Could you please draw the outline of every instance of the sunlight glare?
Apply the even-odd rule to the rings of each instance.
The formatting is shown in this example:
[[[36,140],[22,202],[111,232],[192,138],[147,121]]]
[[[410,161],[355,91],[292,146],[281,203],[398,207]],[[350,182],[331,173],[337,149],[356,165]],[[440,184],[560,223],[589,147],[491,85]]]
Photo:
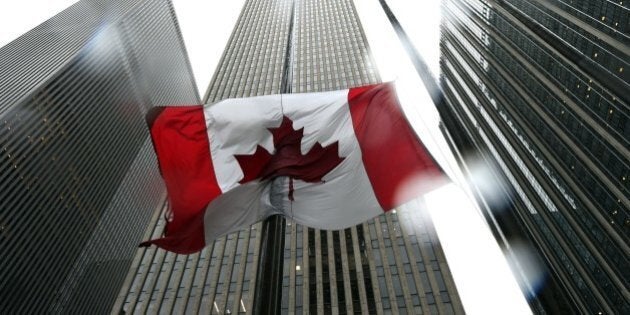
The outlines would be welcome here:
[[[456,281],[458,291],[468,314],[531,314],[529,307],[515,280],[502,252],[473,203],[462,189],[454,184],[448,184],[425,195],[426,203],[441,243],[443,244],[446,257],[450,268]]]

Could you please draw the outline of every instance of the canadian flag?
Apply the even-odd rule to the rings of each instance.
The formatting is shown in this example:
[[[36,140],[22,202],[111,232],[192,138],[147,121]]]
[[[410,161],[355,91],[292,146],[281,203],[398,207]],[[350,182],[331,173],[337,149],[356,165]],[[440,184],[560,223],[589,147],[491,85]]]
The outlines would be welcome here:
[[[154,108],[147,116],[161,172],[166,184],[170,206],[164,237],[142,243],[145,247],[152,244],[176,253],[189,253],[199,251],[208,243],[225,234],[244,228],[273,214],[282,214],[303,225],[323,229],[340,229],[350,227],[390,210],[447,181],[446,177],[409,125],[401,110],[392,82],[329,92],[274,95],[225,100],[208,106],[164,107]]]

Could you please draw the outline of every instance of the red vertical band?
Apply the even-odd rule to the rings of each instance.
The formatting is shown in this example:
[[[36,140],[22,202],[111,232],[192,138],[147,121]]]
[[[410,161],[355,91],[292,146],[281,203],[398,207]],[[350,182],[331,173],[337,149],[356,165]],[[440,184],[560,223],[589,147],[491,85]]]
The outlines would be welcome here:
[[[206,208],[211,201],[221,194],[215,174],[210,153],[209,143],[205,119],[202,106],[185,106],[181,107],[161,107],[152,109],[147,116],[154,147],[158,158],[159,166],[167,188],[171,212],[168,219],[163,238],[144,242],[142,246],[153,244],[170,251],[178,253],[189,253],[200,251],[205,245],[203,218]]]
[[[443,181],[445,178],[441,169],[421,142],[405,118],[396,96],[392,82],[349,89],[348,98],[355,134],[358,140],[362,155],[362,160],[376,197],[381,207],[387,211],[416,197],[427,190],[432,186],[431,179],[439,179]]]

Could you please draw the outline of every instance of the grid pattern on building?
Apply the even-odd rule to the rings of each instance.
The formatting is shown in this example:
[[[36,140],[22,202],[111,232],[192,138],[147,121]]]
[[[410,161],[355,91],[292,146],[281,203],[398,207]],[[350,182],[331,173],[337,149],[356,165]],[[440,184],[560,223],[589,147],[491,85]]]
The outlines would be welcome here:
[[[0,49],[0,160],[0,314],[69,313],[108,312],[115,300],[143,233],[165,194],[144,119],[146,109],[158,103],[195,103],[198,97],[169,1],[81,1]],[[148,61],[179,69],[179,75],[158,71],[147,66]],[[145,82],[161,81],[160,94]]]
[[[289,314],[371,313],[384,314],[447,314],[464,313],[448,268],[423,203],[419,201],[412,206],[379,217],[354,227],[338,231],[328,231],[309,228],[294,223],[288,217],[285,237],[282,312]],[[290,58],[289,84],[293,93],[334,90],[380,82],[369,55],[369,50],[352,1],[284,1],[246,1],[206,95],[207,102],[213,102],[227,98],[279,93],[286,57]],[[177,255],[153,248],[139,250],[127,280],[129,284],[121,292],[114,312],[137,313],[246,313],[251,311],[261,236],[259,223],[249,229],[231,234],[218,240],[199,253],[191,255]],[[159,237],[165,223],[156,216],[154,229],[148,231],[146,237]]]
[[[630,276],[629,251],[630,208],[629,195],[630,123],[628,63],[630,59],[628,27],[630,11],[627,3],[607,1],[534,1],[512,0],[504,1],[450,0],[445,2],[442,44],[442,84],[449,107],[459,119],[459,128],[463,127],[486,159],[496,166],[516,196],[514,201],[520,224],[525,227],[565,294],[579,313],[620,314],[630,312]]]

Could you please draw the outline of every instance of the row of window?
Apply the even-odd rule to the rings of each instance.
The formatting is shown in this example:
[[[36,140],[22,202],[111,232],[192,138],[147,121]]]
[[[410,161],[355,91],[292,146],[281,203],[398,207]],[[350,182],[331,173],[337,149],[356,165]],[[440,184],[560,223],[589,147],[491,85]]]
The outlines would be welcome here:
[[[565,1],[557,1],[558,7],[564,11],[568,12],[607,34],[621,41],[622,42],[628,40],[629,24],[629,15],[630,11],[627,2],[624,7],[623,1],[599,1],[577,0],[573,0],[568,3]]]
[[[605,163],[605,167],[609,167],[609,172],[612,178],[616,179],[620,185],[626,185],[624,178],[623,169],[624,162],[620,161],[621,157],[614,153],[614,150],[604,139],[594,136],[592,131],[582,127],[584,123],[580,118],[571,113],[549,92],[547,91],[538,96],[541,100],[541,104],[547,104],[554,105],[557,110],[557,116],[562,116],[566,125],[573,125],[574,132],[572,133],[580,136],[579,140],[583,143],[590,143],[594,141],[600,143],[596,150],[590,147],[591,154],[597,155],[594,161],[598,162],[603,160],[608,162]],[[628,124],[627,115],[621,108],[608,108],[605,114],[609,119],[625,126]],[[541,86],[541,83],[536,80],[528,80],[532,77],[526,77],[526,82],[535,87]],[[611,161],[600,156],[607,154],[615,160]],[[508,29],[514,26],[506,25],[502,25],[501,29]],[[519,69],[516,73],[522,74],[524,69]],[[600,146],[608,147],[608,150],[601,150]],[[528,47],[533,45],[529,45],[522,44],[521,47]],[[491,48],[496,48],[495,45],[487,45]],[[540,91],[545,89],[538,88],[534,91]],[[484,41],[489,44],[487,36]],[[501,56],[509,56],[506,52]],[[506,63],[509,65],[514,65],[517,63]],[[627,138],[622,141],[627,143]],[[579,122],[579,126],[575,125]],[[615,100],[614,96],[612,99]]]
[[[601,125],[613,136],[623,143],[627,144],[630,138],[630,120],[626,105],[619,102],[616,97],[601,86],[602,83],[594,82],[577,71],[568,67],[564,62],[547,50],[534,42],[526,35],[500,16],[497,16],[494,23],[495,30],[499,31],[518,47],[524,57],[534,65],[538,65],[539,71],[547,73],[549,79],[553,81],[562,89],[585,111],[600,119]],[[606,58],[606,56],[599,56],[599,58]]]
[[[622,179],[628,176],[629,167],[624,158],[602,137],[595,133],[581,118],[574,114],[566,104],[554,95],[518,63],[514,62],[511,56],[498,45],[492,45],[490,51],[505,68],[509,71],[512,76],[524,84],[531,96],[535,97],[547,115],[552,118],[581,149],[588,154],[593,162],[600,165],[608,174],[608,178],[626,191],[630,191],[630,184]],[[487,73],[498,76],[494,69],[489,69]],[[518,107],[520,111],[533,112],[523,107]],[[592,173],[588,168],[584,167],[583,173]],[[541,123],[548,127],[547,123]],[[617,199],[611,196],[611,200]],[[592,147],[592,143],[597,144]],[[590,175],[595,179],[594,175]]]
[[[509,1],[527,16],[535,20],[549,30],[552,30],[557,35],[559,40],[563,40],[576,49],[581,52],[586,52],[585,56],[601,66],[608,72],[626,82],[630,82],[630,77],[628,77],[628,61],[622,58],[623,52],[619,51],[602,41],[599,41],[596,37],[582,29],[560,17],[553,13],[541,8],[530,2],[525,0],[511,0]],[[588,52],[599,52],[598,57],[593,54],[588,54]],[[617,32],[611,35],[619,35]],[[627,42],[627,39],[622,40]]]

